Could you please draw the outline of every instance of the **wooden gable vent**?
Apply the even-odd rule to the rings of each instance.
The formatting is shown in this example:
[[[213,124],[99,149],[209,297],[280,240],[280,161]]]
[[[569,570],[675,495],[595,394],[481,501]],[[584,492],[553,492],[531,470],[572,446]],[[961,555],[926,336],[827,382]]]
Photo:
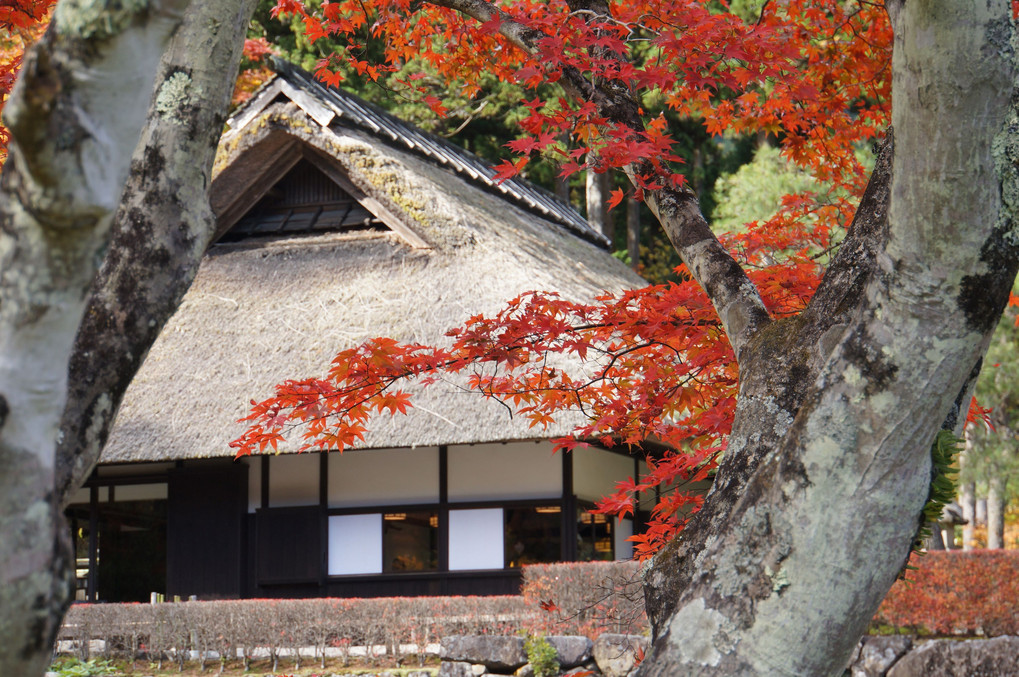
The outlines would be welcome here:
[[[221,238],[221,242],[236,241],[251,237],[275,236],[358,230],[380,230],[387,229],[383,222],[363,206],[360,201],[324,173],[306,158],[302,158]]]

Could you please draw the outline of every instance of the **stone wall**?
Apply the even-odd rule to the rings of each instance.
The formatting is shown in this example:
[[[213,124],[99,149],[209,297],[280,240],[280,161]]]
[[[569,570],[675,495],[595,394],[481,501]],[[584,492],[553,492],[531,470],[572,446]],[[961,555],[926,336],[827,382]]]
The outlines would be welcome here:
[[[925,640],[905,635],[892,636],[867,636],[862,639],[847,670],[848,677],[1019,677],[1019,636],[1002,636],[991,639],[974,639],[970,640],[940,639]]]
[[[1019,677],[1019,637],[1012,636],[967,640],[939,639],[926,640],[904,635],[891,636],[867,636],[861,640],[845,673],[845,677]],[[523,638],[510,636],[451,636],[442,639],[440,677],[494,677],[502,675],[534,677],[534,670],[528,661]],[[545,638],[556,649],[561,675],[586,674],[607,677],[627,677],[647,647],[647,637],[635,635],[603,634],[595,641],[579,636],[552,636]]]
[[[523,638],[511,636],[454,636],[442,638],[440,653],[442,661],[438,677],[482,677],[504,675],[514,675],[518,677],[535,677],[535,672],[528,659]],[[647,637],[606,633],[594,641],[582,636],[549,636],[544,639],[556,650],[561,675],[572,675],[578,673],[600,675],[607,677],[626,677],[635,667],[638,655],[642,655],[647,646]]]

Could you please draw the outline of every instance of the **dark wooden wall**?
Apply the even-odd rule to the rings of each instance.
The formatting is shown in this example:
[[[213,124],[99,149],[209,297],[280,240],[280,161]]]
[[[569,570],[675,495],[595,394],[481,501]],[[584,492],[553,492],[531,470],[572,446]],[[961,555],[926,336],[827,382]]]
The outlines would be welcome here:
[[[287,583],[310,583],[319,584],[325,557],[325,545],[322,540],[322,511],[318,506],[260,509],[255,514],[255,573],[257,586]]]
[[[522,575],[519,569],[477,572],[430,572],[353,576],[328,578],[322,586],[309,583],[297,583],[265,584],[253,587],[248,596],[270,598],[324,597],[359,597],[471,595],[515,595],[520,593]]]
[[[245,516],[247,511],[247,466],[239,463],[188,464],[170,471],[168,477],[167,568],[167,594],[171,597],[178,595],[183,598],[193,595],[203,598],[238,598],[243,596],[246,570]]]

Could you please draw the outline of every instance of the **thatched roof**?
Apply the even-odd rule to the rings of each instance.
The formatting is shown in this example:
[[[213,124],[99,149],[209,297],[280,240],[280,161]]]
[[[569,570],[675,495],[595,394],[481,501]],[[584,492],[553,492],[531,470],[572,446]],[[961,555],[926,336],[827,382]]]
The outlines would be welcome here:
[[[286,237],[278,235],[212,245],[183,304],[165,328],[128,391],[102,459],[105,463],[231,456],[227,443],[244,429],[235,421],[246,413],[249,399],[269,397],[273,385],[286,379],[322,375],[336,352],[375,335],[434,344],[443,341],[445,331],[477,313],[498,311],[511,297],[528,290],[555,290],[569,298],[589,299],[602,290],[640,286],[643,281],[596,243],[600,238],[562,203],[539,210],[533,196],[550,197],[522,182],[508,194],[448,162],[442,163],[416,136],[412,145],[400,136],[409,126],[370,108],[387,123],[371,131],[352,113],[325,115],[322,110],[367,104],[322,87],[291,71],[278,76],[235,115],[230,131],[222,139],[211,195],[221,233],[235,223],[302,157],[358,198],[387,227]],[[567,424],[543,434],[508,416],[503,406],[439,383],[418,393],[410,415],[379,418],[364,446],[378,448],[532,439],[567,432]],[[421,135],[468,167],[477,159],[427,135]]]

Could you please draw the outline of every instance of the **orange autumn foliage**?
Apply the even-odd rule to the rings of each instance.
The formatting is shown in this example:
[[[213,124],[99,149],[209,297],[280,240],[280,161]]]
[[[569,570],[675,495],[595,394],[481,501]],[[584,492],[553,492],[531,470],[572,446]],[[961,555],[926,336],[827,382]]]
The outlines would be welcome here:
[[[895,583],[882,603],[872,623],[876,628],[887,630],[888,626],[904,632],[922,632],[941,636],[1012,635],[1019,634],[1019,550],[977,550],[968,552],[958,551],[930,552],[922,556],[914,554],[910,563],[915,569],[908,570],[906,579]]]
[[[0,3],[0,111],[2,111],[20,70],[25,50],[39,38],[49,21],[50,11],[57,0],[7,0]],[[0,125],[0,167],[5,162],[7,155],[7,145],[9,141],[9,132]]]
[[[333,35],[348,49],[321,59],[316,75],[327,84],[343,79],[336,65],[344,61],[374,78],[416,59],[469,93],[478,91],[482,71],[529,88],[560,84],[560,94],[523,101],[528,113],[519,123],[526,136],[508,144],[518,157],[497,167],[500,178],[517,175],[538,152],[559,160],[563,176],[583,169],[642,168],[632,176],[635,195],[684,183],[676,168],[683,162],[664,115],[646,113],[640,121],[607,119],[577,85],[578,78],[663,101],[677,115],[700,122],[710,134],[765,134],[780,139],[786,157],[813,173],[827,189],[788,197],[776,217],[723,239],[749,274],[774,317],[790,316],[802,309],[819,282],[826,259],[841,240],[868,178],[855,153],[863,143],[880,137],[888,119],[891,29],[879,3],[806,0],[764,5],[760,15],[746,21],[712,0],[609,2],[610,16],[572,10],[564,1],[507,0],[495,6],[482,3],[489,18],[482,22],[453,11],[451,1],[338,0],[314,9],[297,0],[278,0],[275,12],[302,21],[309,41]],[[648,437],[664,443],[672,449],[649,461],[649,475],[622,482],[597,508],[623,517],[633,511],[635,493],[661,490],[647,532],[634,537],[637,557],[648,557],[680,529],[702,499],[681,489],[686,482],[707,477],[725,447],[736,401],[737,370],[731,347],[705,294],[680,267],[681,282],[602,297],[586,305],[545,293],[524,294],[494,317],[476,317],[450,332],[452,346],[439,348],[374,339],[337,355],[332,370],[322,378],[282,383],[271,398],[253,405],[248,432],[232,443],[240,455],[274,449],[288,435],[301,436],[305,449],[343,449],[361,442],[373,416],[400,413],[413,403],[401,383],[459,373],[480,396],[498,399],[541,430],[566,409],[581,410],[588,422],[555,444],[565,451],[585,441],[636,448]],[[553,354],[587,360],[585,370],[547,366]],[[370,42],[383,57],[377,64],[361,59]]]
[[[273,75],[266,62],[273,53],[271,45],[263,38],[245,40],[242,52],[242,63],[232,98],[232,105],[236,106],[249,99],[256,90]]]

